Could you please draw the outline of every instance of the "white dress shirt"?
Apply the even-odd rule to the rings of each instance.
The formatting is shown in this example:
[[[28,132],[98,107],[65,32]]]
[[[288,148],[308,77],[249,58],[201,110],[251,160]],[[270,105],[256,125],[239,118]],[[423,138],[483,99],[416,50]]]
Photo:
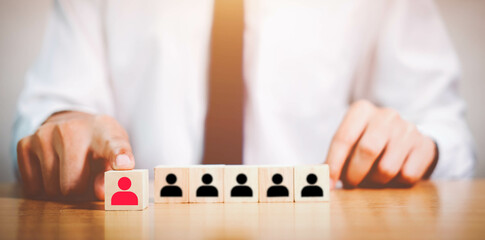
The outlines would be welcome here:
[[[474,160],[473,143],[464,118],[465,104],[458,96],[459,64],[435,5],[429,0],[245,0],[244,75],[247,91],[245,111],[243,160],[247,164],[315,164],[324,162],[331,139],[350,103],[361,98],[368,99],[377,105],[395,109],[407,120],[416,124],[419,129],[437,142],[440,151],[438,164],[432,178],[449,178],[470,177],[473,172]],[[196,164],[202,161],[204,123],[207,107],[207,81],[213,0],[57,0],[54,4],[40,56],[27,75],[25,87],[19,101],[13,143],[35,131],[49,115],[58,111],[73,110],[114,116],[126,129],[130,136],[137,167],[150,169],[159,164]]]

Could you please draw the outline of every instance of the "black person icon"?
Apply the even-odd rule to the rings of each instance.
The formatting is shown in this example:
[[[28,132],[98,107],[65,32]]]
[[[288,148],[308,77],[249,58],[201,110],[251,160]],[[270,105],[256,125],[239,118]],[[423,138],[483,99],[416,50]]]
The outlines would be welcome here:
[[[206,185],[202,186],[201,186],[197,189],[196,194],[197,197],[218,197],[218,191],[216,187],[208,185],[214,180],[210,174],[207,173],[202,176],[202,182]]]
[[[244,174],[242,173],[237,175],[236,180],[236,181],[241,185],[233,187],[231,191],[231,197],[252,197],[253,195],[252,189],[248,186],[244,186],[243,183],[244,185],[247,181],[247,176]]]
[[[303,188],[301,194],[302,197],[323,197],[323,190],[318,186],[314,185],[312,185],[316,183],[318,178],[317,177],[315,174],[312,173],[308,174],[308,175],[306,179],[307,181],[310,185]]]
[[[177,180],[177,178],[175,174],[171,173],[166,176],[166,182],[170,185],[165,186],[161,189],[160,196],[163,197],[182,197],[182,191],[180,187],[173,185]]]
[[[270,187],[267,191],[267,197],[289,197],[289,193],[288,189],[284,186],[278,185],[282,183],[283,179],[282,175],[277,173],[273,175],[272,180],[275,185]]]

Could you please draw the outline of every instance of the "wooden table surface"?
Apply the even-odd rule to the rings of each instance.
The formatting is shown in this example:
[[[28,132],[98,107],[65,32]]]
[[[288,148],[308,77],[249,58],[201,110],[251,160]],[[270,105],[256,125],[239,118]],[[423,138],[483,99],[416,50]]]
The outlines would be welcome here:
[[[0,239],[154,239],[182,239],[186,238],[197,239],[305,239],[310,238],[331,239],[485,239],[485,180],[472,180],[468,181],[445,181],[423,182],[410,189],[373,189],[335,190],[331,192],[331,201],[327,203],[284,203],[236,204],[232,203],[220,204],[154,204],[151,198],[149,208],[143,211],[104,211],[104,202],[65,203],[25,199],[20,197],[18,184],[0,184]]]

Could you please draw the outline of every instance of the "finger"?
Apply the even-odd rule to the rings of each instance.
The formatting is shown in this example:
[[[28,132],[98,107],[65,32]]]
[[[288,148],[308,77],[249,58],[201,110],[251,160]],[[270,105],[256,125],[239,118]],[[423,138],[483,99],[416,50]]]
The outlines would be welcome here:
[[[60,191],[63,196],[74,195],[85,193],[89,183],[90,168],[88,158],[88,150],[91,133],[85,130],[90,128],[86,126],[86,121],[70,121],[66,123],[57,124],[53,132],[53,145],[57,154],[59,157],[59,165],[60,171],[59,175],[60,181]]]
[[[18,166],[21,177],[24,190],[26,194],[30,196],[39,195],[43,190],[42,177],[41,170],[39,162],[32,153],[31,144],[31,136],[22,139],[18,142],[17,147],[17,156]]]
[[[368,122],[377,109],[369,101],[358,101],[351,106],[334,136],[330,145],[330,146],[326,161],[330,169],[330,177],[332,184],[332,188],[334,187],[336,182],[340,179],[343,167],[355,144],[358,140],[366,127]]]
[[[433,161],[435,156],[435,144],[430,138],[422,136],[420,141],[417,141],[414,146],[414,148],[406,160],[401,170],[398,180],[401,183],[409,185],[415,184],[417,182],[421,179]]]
[[[384,185],[391,181],[393,178],[397,176],[405,160],[409,154],[412,148],[413,144],[416,140],[417,136],[417,131],[415,125],[404,122],[394,125],[393,133],[389,142],[387,145],[382,157],[379,161],[375,170],[376,171],[371,170],[371,180],[372,182]]]
[[[33,151],[39,162],[42,172],[42,178],[43,182],[44,190],[47,196],[51,197],[55,197],[60,195],[59,173],[59,161],[57,156],[52,145],[52,134],[50,126],[41,126],[33,136],[32,145]]]
[[[355,148],[355,150],[349,162],[345,180],[348,185],[353,186],[357,186],[366,176],[375,162],[380,156],[387,144],[390,138],[390,134],[392,127],[392,123],[394,123],[397,115],[391,110],[385,109],[383,110],[379,110],[372,118]]]
[[[99,116],[96,121],[97,121],[91,144],[91,148],[95,154],[95,158],[103,159],[109,163],[112,169],[119,170],[126,170],[133,169],[135,165],[135,162],[128,136],[125,130],[113,118],[106,116]]]

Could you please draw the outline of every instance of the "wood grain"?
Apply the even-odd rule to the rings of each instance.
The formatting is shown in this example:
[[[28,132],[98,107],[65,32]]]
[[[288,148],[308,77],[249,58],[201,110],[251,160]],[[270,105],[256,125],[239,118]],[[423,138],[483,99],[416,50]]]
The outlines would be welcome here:
[[[216,204],[153,204],[153,198],[145,211],[104,211],[104,202],[54,202],[26,199],[21,197],[18,184],[0,184],[0,239],[7,239],[160,239],[307,239],[472,239],[483,239],[485,235],[485,180],[472,180],[468,181],[445,181],[423,182],[410,189],[377,189],[333,190],[331,202],[315,203],[246,203]]]

